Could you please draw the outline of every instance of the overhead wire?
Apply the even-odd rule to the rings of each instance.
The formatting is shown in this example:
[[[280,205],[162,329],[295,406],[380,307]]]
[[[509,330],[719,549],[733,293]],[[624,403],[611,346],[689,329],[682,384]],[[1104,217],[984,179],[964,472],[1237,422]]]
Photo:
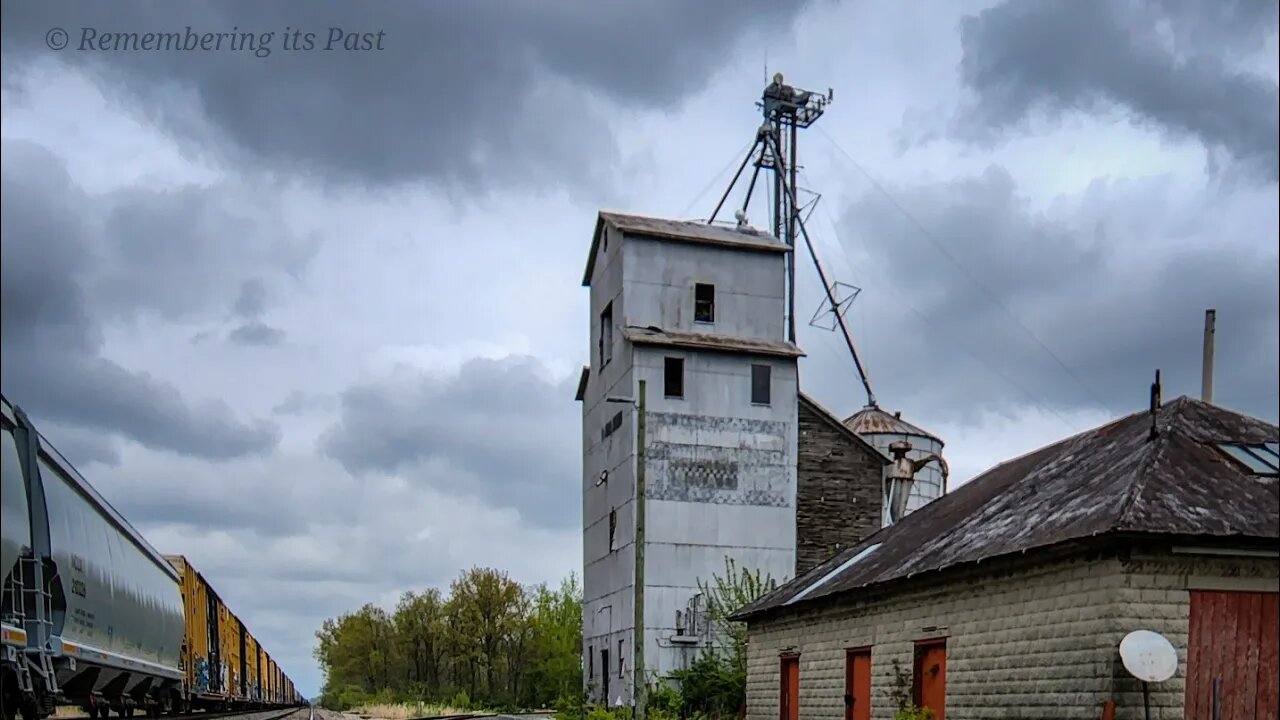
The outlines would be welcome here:
[[[1086,382],[1077,374],[1033,331],[963,264],[917,219],[873,176],[823,128],[817,127],[818,132],[840,152],[895,209],[907,219],[928,242],[954,265],[998,307],[1068,375],[1101,407],[1108,407]]]
[[[678,217],[684,218],[722,178],[735,164],[741,162],[741,159],[751,146],[755,144],[754,138],[752,141],[743,145],[737,152],[732,155],[730,159],[725,165],[703,188],[689,203],[681,212]]]
[[[894,289],[891,283],[886,282],[881,287],[888,290],[897,302],[938,334],[949,339],[972,359],[999,379],[1020,392],[1036,407],[1054,416],[1073,431],[1078,428],[1041,398],[1011,378],[971,349],[966,343],[960,342],[914,306]],[[823,206],[823,214],[836,241],[836,246],[845,264],[852,271],[852,263],[844,247],[846,243],[829,211]],[[864,254],[867,260],[875,265],[875,273],[882,277],[888,277],[871,252],[864,247]],[[808,179],[801,175],[807,185]]]

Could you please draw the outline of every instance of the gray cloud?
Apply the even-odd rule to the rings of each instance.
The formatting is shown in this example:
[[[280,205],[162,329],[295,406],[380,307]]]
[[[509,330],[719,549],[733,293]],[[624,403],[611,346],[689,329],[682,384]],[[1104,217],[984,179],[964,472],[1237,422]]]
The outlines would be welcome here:
[[[463,3],[390,1],[355,5],[339,2],[288,6],[247,1],[179,6],[168,2],[114,3],[110,6],[65,2],[4,4],[2,25],[6,60],[55,55],[45,45],[45,33],[55,25],[69,31],[72,43],[56,57],[82,67],[132,102],[147,105],[178,134],[206,133],[201,122],[192,122],[192,108],[198,108],[217,135],[274,165],[319,172],[328,177],[382,183],[422,178],[483,188],[502,183],[605,183],[617,155],[608,123],[590,99],[603,96],[628,108],[671,108],[703,85],[743,34],[755,31],[775,34],[797,14],[800,3],[720,0],[690,4],[673,0],[623,5],[572,0],[514,3],[480,0]],[[267,58],[248,52],[108,52],[79,50],[86,27],[101,32],[184,32],[189,24],[195,32],[274,32]],[[374,33],[384,30],[383,51],[355,52],[323,51],[331,27]],[[314,51],[283,51],[285,31],[317,32]]]
[[[954,131],[970,140],[991,140],[994,133],[1022,124],[1037,110],[1056,115],[1069,111],[1097,112],[1113,102],[1128,108],[1137,119],[1173,135],[1196,137],[1212,152],[1223,149],[1247,172],[1268,181],[1275,181],[1279,172],[1277,86],[1272,79],[1234,65],[1245,55],[1260,50],[1267,35],[1277,27],[1277,4],[1263,0],[1241,0],[1233,2],[1070,0],[1024,0],[1003,3],[961,22],[963,53],[959,77],[975,94],[977,103],[960,114]]]
[[[233,305],[233,310],[236,315],[246,319],[257,319],[262,315],[266,304],[266,288],[262,281],[257,279],[250,279],[244,281]]]
[[[1199,393],[1203,310],[1218,309],[1216,398],[1226,405],[1274,420],[1280,391],[1275,371],[1280,355],[1280,316],[1275,241],[1258,234],[1233,236],[1232,216],[1252,218],[1253,231],[1276,223],[1274,193],[1256,192],[1251,198],[1183,197],[1157,180],[1133,183],[1098,183],[1083,196],[1040,213],[1029,208],[1005,170],[994,166],[978,177],[889,190],[965,269],[956,266],[880,195],[865,195],[845,209],[841,236],[863,239],[881,280],[857,301],[870,303],[865,351],[880,399],[893,403],[907,400],[954,417],[1033,401],[1061,411],[1101,406],[1116,414],[1143,407],[1154,370],[1162,368],[1167,392]],[[895,297],[885,293],[888,282],[896,286]],[[1067,369],[1039,345],[1044,343]]]
[[[228,335],[229,340],[236,344],[251,347],[270,347],[280,344],[285,336],[284,331],[267,325],[259,321],[255,320],[234,328]]]
[[[407,370],[379,382],[357,385],[344,393],[341,421],[326,432],[321,447],[353,473],[380,471],[437,479],[497,506],[515,508],[527,522],[544,527],[574,526],[577,504],[565,500],[575,496],[580,483],[580,410],[572,401],[574,383],[569,378],[557,384],[546,381],[540,364],[532,358],[510,358],[503,360],[474,359],[466,363],[456,377],[442,379]],[[475,477],[470,487],[458,483],[458,471]]]
[[[3,142],[2,217],[3,258],[2,349],[2,373],[5,392],[16,402],[27,405],[32,416],[111,433],[122,433],[147,446],[214,459],[269,451],[277,444],[279,429],[264,421],[242,422],[222,402],[188,403],[174,387],[146,374],[131,371],[101,356],[103,337],[98,314],[112,305],[84,291],[97,270],[109,264],[110,243],[98,230],[89,210],[97,200],[85,195],[68,177],[59,159],[35,144],[7,141]],[[134,281],[145,284],[151,274],[162,274],[164,270],[153,266],[135,268]],[[144,289],[139,303],[157,299]],[[124,296],[107,294],[117,301]]]

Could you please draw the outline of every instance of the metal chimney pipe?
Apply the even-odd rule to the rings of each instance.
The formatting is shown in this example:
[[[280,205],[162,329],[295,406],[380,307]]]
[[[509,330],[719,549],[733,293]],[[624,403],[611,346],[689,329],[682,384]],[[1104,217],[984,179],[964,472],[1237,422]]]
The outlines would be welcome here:
[[[1212,309],[1207,309],[1205,315],[1204,337],[1203,344],[1202,383],[1201,399],[1205,402],[1212,403],[1213,389],[1214,339],[1215,331],[1216,311]]]

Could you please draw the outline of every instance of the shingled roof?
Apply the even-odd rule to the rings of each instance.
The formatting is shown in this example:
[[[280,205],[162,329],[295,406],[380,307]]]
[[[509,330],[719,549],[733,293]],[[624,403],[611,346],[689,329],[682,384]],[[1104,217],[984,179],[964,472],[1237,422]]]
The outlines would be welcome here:
[[[1264,444],[1280,440],[1280,430],[1274,425],[1183,396],[1156,411],[1157,436],[1151,438],[1152,418],[1149,411],[1136,413],[1001,464],[736,612],[735,619],[744,620],[788,605],[795,606],[821,598],[951,567],[1108,533],[1274,540],[1280,539],[1280,480],[1255,474],[1217,446],[1221,443]]]

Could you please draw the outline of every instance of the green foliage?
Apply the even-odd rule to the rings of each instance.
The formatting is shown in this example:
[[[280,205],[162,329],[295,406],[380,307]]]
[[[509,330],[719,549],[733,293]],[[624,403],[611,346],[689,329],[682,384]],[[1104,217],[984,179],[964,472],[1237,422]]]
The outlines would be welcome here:
[[[892,677],[889,694],[895,710],[894,720],[932,720],[934,714],[932,710],[921,708],[915,704],[911,691],[911,675],[903,668],[899,659],[894,658],[892,662]]]
[[[776,588],[778,583],[770,576],[764,575],[758,570],[739,570],[732,558],[725,556],[725,576],[713,575],[710,582],[698,581],[698,585],[707,602],[707,615],[713,627],[724,643],[734,664],[745,673],[747,635],[745,623],[729,621],[729,616],[744,606]]]
[[[673,673],[671,679],[678,683],[680,690],[670,689],[671,696],[664,696],[658,705],[662,712],[685,718],[705,718],[710,719],[735,717],[745,702],[747,637],[745,624],[729,621],[729,615],[777,587],[775,579],[756,570],[739,569],[731,558],[726,557],[724,576],[713,574],[711,581],[697,583],[707,601],[707,614],[712,630],[711,647],[687,668]],[[656,704],[651,696],[650,708]],[[654,696],[665,691],[657,690]]]
[[[513,711],[521,708],[544,707],[581,693],[581,586],[572,574],[557,590],[541,586],[525,588],[494,569],[474,568],[460,574],[445,594],[435,589],[403,593],[392,614],[372,604],[325,621],[317,634],[315,656],[327,678],[320,700],[321,706],[339,711],[370,703],[443,703],[459,709]]]
[[[680,706],[681,714],[703,713],[714,718],[736,716],[738,709],[745,700],[745,670],[740,668],[734,658],[711,652],[702,655],[687,667],[672,674],[672,679],[679,683],[681,700]]]

